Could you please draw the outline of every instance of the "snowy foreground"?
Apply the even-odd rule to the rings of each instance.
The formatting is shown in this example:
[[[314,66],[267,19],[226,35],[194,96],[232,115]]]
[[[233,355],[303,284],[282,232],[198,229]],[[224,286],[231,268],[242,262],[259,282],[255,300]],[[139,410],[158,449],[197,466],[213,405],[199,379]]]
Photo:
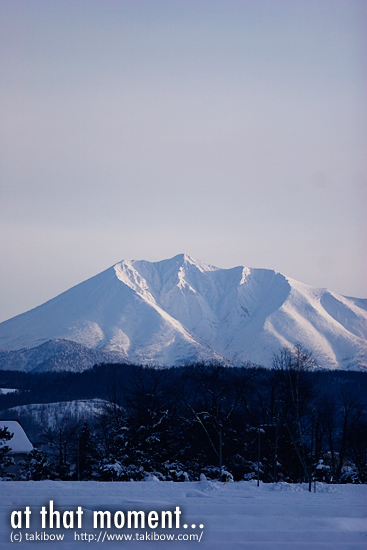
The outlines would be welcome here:
[[[367,485],[333,485],[317,484],[317,493],[309,493],[307,485],[262,484],[258,488],[255,482],[223,483],[207,481],[180,483],[154,481],[148,482],[103,483],[99,482],[0,482],[1,527],[0,546],[5,550],[15,546],[10,537],[16,542],[15,548],[73,549],[84,548],[120,548],[151,549],[177,548],[182,550],[198,546],[202,549],[293,550],[301,549],[360,550],[367,548]],[[110,511],[112,524],[110,528],[93,527],[93,515],[95,511]],[[68,529],[49,527],[50,500],[67,527],[73,521],[74,525]],[[143,511],[145,515],[145,528],[128,527],[128,511]],[[152,526],[161,520],[162,511],[168,511],[165,529],[159,524],[154,530],[147,525],[148,519]],[[44,516],[47,527],[42,529],[40,512],[43,506],[47,512]],[[25,528],[25,506],[29,506],[29,529]],[[116,536],[132,536],[132,541],[116,540]],[[114,518],[118,524],[125,520],[124,527],[117,529],[113,524]],[[22,520],[22,529],[11,527],[12,519],[15,525]],[[172,518],[172,527],[168,528],[170,514]],[[177,539],[169,541],[168,536]],[[17,541],[21,533],[22,541]]]

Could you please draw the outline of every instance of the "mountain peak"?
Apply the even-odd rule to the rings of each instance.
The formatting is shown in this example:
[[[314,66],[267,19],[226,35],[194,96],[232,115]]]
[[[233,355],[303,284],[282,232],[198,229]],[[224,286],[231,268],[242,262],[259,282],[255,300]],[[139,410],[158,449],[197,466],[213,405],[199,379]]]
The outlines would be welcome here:
[[[135,362],[169,365],[201,360],[228,360],[236,364],[247,361],[270,367],[273,354],[285,345],[290,346],[300,342],[311,351],[321,368],[367,369],[367,315],[363,300],[349,299],[323,289],[318,289],[305,285],[272,270],[238,267],[223,269],[208,265],[185,254],[178,254],[172,258],[156,262],[141,260],[123,260],[109,269],[74,287],[39,307],[0,324],[0,348],[11,350],[36,347],[45,342],[61,339],[78,343],[89,349],[106,353],[113,353],[114,357]]]
[[[166,269],[168,265],[175,268],[178,266],[188,265],[196,267],[202,271],[208,271],[220,269],[200,261],[185,253],[181,253],[171,258],[158,261],[159,262],[150,262],[143,260],[133,260],[131,261],[123,260],[123,262],[131,263],[133,265],[139,265],[143,263],[145,264],[149,264],[158,268],[162,268]]]

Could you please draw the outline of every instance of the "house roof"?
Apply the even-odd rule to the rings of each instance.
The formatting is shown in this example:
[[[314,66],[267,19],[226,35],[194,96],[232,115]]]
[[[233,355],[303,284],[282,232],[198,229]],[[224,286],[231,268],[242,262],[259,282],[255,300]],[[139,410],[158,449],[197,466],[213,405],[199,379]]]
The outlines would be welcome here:
[[[7,427],[10,433],[14,434],[10,440],[0,440],[0,447],[2,442],[6,445],[10,447],[10,453],[14,454],[21,453],[28,453],[33,450],[33,446],[29,440],[27,436],[19,422],[15,420],[0,420],[0,429]]]

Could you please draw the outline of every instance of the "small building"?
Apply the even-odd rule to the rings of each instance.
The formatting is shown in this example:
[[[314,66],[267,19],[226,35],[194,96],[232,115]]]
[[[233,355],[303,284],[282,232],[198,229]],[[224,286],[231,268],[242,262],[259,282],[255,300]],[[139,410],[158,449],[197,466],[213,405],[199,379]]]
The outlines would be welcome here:
[[[13,475],[15,480],[19,480],[19,462],[26,459],[27,455],[33,450],[33,446],[20,423],[16,420],[8,420],[0,419],[0,429],[8,428],[8,431],[14,436],[9,440],[2,440],[3,444],[10,448],[8,455],[14,459],[14,463],[6,469],[6,473]]]

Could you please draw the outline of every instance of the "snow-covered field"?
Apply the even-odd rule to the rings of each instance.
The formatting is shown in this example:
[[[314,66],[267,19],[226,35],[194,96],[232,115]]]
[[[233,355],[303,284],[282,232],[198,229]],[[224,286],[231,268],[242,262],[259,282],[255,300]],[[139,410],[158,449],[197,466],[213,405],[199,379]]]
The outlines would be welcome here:
[[[332,485],[318,484],[316,493],[309,493],[307,485],[261,484],[258,488],[255,482],[224,483],[204,481],[188,483],[152,482],[103,483],[97,482],[0,482],[0,496],[1,524],[0,547],[5,550],[12,548],[11,536],[22,534],[22,542],[16,542],[16,548],[74,549],[83,548],[134,548],[139,549],[194,548],[198,543],[203,550],[261,550],[265,549],[278,550],[365,550],[367,546],[367,485]],[[127,512],[144,510],[148,522],[148,512],[155,511],[160,522],[161,511],[172,511],[180,507],[181,516],[173,514],[173,528],[127,528]],[[40,512],[43,505],[48,511],[50,500],[68,525],[74,512],[74,529],[41,528]],[[93,511],[111,511],[111,517],[118,522],[125,518],[125,527],[119,528],[93,528]],[[22,511],[23,529],[11,528],[11,514],[15,511]],[[47,536],[64,535],[63,541],[31,541],[32,537],[42,537],[45,532]],[[31,510],[29,530],[24,528],[25,517],[23,513],[27,505]],[[79,505],[83,508],[82,527],[78,528],[76,510]],[[115,535],[132,535],[132,541],[110,539]],[[175,536],[175,542],[163,540],[163,535]],[[196,534],[196,540],[177,540],[188,538]],[[175,519],[179,517],[180,527],[175,527]],[[13,521],[17,522],[19,517],[13,514]],[[147,539],[155,534],[156,540]]]

